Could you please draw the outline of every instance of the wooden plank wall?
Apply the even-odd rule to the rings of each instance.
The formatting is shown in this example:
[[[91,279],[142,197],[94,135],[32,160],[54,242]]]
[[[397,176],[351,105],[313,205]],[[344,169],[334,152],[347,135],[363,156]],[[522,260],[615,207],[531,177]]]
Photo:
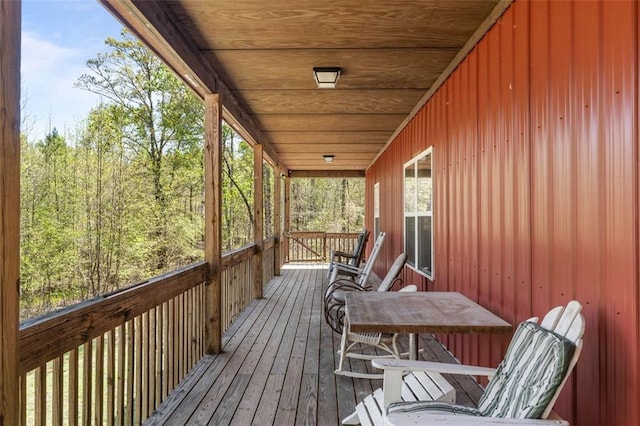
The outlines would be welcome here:
[[[583,304],[587,323],[584,352],[555,409],[575,425],[635,425],[640,417],[640,352],[638,226],[638,136],[639,16],[637,1],[536,1],[516,0],[440,89],[367,172],[367,227],[373,228],[373,185],[380,181],[381,203],[381,229],[389,234],[376,271],[380,275],[403,248],[402,165],[430,145],[434,145],[434,197],[435,279],[433,283],[412,271],[406,273],[407,281],[419,284],[422,289],[460,291],[515,324],[533,315],[543,315],[549,308],[575,298]],[[493,366],[501,359],[508,338],[442,336],[451,350],[463,361]]]
[[[18,377],[17,373],[18,321],[19,254],[20,184],[20,141],[19,137],[20,115],[20,53],[21,3],[9,0],[0,0],[0,239],[1,243],[0,248],[0,346],[2,353],[0,360],[0,425],[12,425],[18,423]]]

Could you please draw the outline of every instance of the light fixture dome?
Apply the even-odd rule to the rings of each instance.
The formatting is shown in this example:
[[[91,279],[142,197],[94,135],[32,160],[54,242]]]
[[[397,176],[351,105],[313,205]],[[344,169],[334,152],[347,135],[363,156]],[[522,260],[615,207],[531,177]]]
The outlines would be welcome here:
[[[314,67],[313,70],[314,79],[319,89],[320,88],[335,88],[337,82],[340,77],[341,71],[341,67]]]

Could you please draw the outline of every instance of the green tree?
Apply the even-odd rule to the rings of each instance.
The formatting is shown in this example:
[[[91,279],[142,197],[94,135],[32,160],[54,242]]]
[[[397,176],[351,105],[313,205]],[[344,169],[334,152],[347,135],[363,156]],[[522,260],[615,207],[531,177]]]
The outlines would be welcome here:
[[[21,246],[22,264],[21,262],[22,299],[30,308],[31,313],[50,309],[64,302],[69,296],[67,289],[73,287],[74,275],[76,206],[77,202],[73,151],[55,128],[43,140],[36,144],[29,144],[25,137],[22,141],[22,169],[25,176],[22,180],[21,203],[22,238]]]
[[[223,197],[222,207],[223,251],[229,251],[250,243],[253,239],[253,223],[254,219],[253,212],[253,149],[237,135],[230,126],[224,124],[222,130],[223,156],[222,183]]]
[[[364,225],[364,179],[310,178],[298,178],[291,181],[291,229],[295,231],[358,232]]]
[[[192,167],[180,159],[182,154],[202,150],[202,143],[204,110],[201,102],[158,58],[127,31],[123,29],[122,40],[108,38],[105,43],[110,48],[109,52],[100,54],[86,63],[91,73],[82,74],[76,86],[101,95],[118,111],[119,119],[123,126],[123,143],[151,176],[153,200],[152,231],[155,235],[156,270],[164,270],[168,266],[172,246],[170,238],[172,233],[168,228],[169,215],[172,209],[167,198],[169,193],[175,190],[173,181],[181,166]]]

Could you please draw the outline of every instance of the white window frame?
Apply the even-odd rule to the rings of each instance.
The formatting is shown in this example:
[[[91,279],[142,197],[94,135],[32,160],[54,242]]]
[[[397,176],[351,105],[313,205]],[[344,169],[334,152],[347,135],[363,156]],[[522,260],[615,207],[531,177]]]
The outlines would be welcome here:
[[[403,189],[403,229],[404,243],[403,247],[407,248],[407,218],[411,216],[414,220],[414,229],[410,231],[414,233],[414,258],[407,261],[407,266],[422,275],[433,281],[435,274],[434,237],[434,222],[433,217],[434,195],[433,186],[434,177],[433,170],[435,170],[434,165],[433,146],[431,146],[420,153],[404,164],[402,169]],[[417,171],[418,161],[429,155],[431,159],[431,210],[418,211],[418,191],[414,190],[414,199],[413,203],[414,207],[414,211],[407,212],[406,200],[407,195],[407,181],[406,172],[407,168],[413,167],[415,181],[414,188],[418,188],[418,175]],[[420,251],[420,240],[418,235],[419,221],[419,217],[431,217],[431,269],[430,273],[419,267]]]
[[[374,186],[374,192],[373,196],[374,200],[374,242],[377,238],[377,236],[380,231],[380,183],[376,182]],[[376,229],[376,222],[378,226]]]

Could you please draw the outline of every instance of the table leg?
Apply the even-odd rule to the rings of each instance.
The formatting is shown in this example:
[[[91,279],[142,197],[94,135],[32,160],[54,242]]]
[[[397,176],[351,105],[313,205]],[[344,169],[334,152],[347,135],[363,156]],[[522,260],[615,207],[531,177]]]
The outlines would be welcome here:
[[[410,332],[409,337],[409,359],[412,360],[417,360],[418,356],[418,335]]]

